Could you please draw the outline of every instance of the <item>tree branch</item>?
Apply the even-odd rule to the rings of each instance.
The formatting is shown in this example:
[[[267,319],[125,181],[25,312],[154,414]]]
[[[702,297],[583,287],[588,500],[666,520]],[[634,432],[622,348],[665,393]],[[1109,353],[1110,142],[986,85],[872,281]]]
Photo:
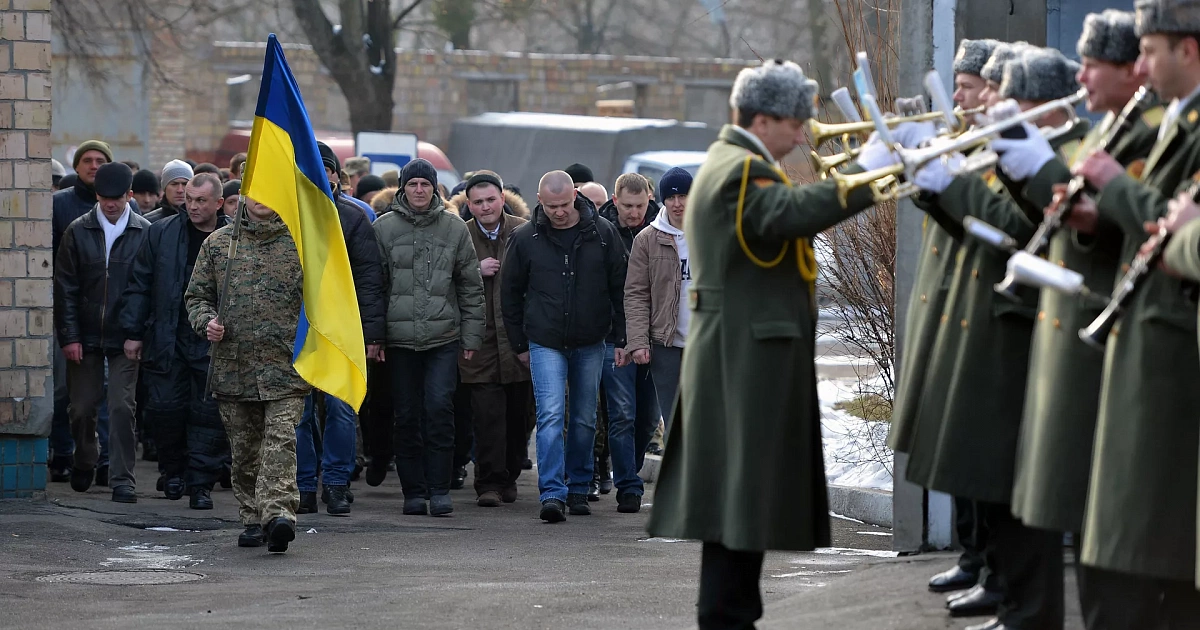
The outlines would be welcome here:
[[[424,0],[414,0],[410,4],[399,12],[393,21],[391,29],[393,31],[397,30],[404,19],[424,2]]]

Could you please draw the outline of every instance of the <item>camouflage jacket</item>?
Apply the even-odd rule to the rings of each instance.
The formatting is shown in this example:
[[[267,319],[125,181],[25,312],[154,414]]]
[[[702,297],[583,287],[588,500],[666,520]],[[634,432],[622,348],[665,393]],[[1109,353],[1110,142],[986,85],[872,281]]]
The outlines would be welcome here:
[[[237,401],[275,400],[306,395],[312,389],[296,372],[291,363],[302,297],[302,271],[295,244],[282,220],[276,217],[267,222],[242,224],[240,243],[230,276],[228,303],[223,323],[225,327],[224,340],[212,347],[213,395],[220,400]],[[189,322],[198,334],[204,335],[208,324],[217,314],[219,294],[227,263],[232,225],[217,230],[203,243],[185,296]]]

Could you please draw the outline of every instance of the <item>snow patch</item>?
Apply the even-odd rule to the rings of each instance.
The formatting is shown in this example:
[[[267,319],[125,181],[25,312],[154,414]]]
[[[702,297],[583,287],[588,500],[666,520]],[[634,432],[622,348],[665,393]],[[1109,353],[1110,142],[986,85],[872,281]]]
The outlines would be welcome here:
[[[861,387],[856,379],[820,380],[817,386],[822,419],[822,434],[827,482],[834,485],[891,491],[894,484],[891,471],[892,453],[885,444],[890,427],[889,423],[868,421],[834,408],[835,404],[852,400],[863,390],[872,391],[874,387]]]

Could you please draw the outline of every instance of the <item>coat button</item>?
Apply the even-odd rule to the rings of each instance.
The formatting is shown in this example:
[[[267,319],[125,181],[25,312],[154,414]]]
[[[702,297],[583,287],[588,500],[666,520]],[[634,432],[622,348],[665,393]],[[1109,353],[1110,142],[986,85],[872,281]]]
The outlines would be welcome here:
[[[961,319],[961,326],[964,330],[968,328],[968,321],[967,319],[963,319],[962,321]]]
[[[1128,264],[1122,264],[1121,269],[1122,273],[1127,273],[1130,269],[1130,265]]]
[[[925,294],[921,294],[919,299],[920,299],[921,302],[925,302],[927,301],[927,297]]]
[[[979,273],[977,269],[973,269],[972,272],[972,278],[974,279],[978,279],[979,275]]]
[[[1058,318],[1054,318],[1053,321],[1053,325],[1056,329],[1060,329],[1061,327],[1060,321]]]
[[[941,323],[946,324],[944,323],[948,323],[948,315],[946,315],[944,314],[941,319]]]
[[[1043,311],[1042,311],[1038,313],[1038,319],[1039,321],[1043,321],[1045,319],[1046,315],[1047,314]]]
[[[937,256],[939,253],[939,251],[937,247],[935,246],[933,247],[932,248],[932,252],[934,256]]]
[[[1064,268],[1066,267],[1065,262],[1065,261],[1060,259],[1057,264],[1061,267]]]

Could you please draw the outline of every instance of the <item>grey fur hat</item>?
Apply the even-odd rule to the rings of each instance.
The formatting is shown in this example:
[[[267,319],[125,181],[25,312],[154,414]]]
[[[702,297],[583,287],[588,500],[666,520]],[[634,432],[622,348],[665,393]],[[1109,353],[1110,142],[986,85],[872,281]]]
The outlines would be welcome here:
[[[1136,62],[1139,55],[1139,38],[1136,32],[1134,13],[1110,9],[1100,12],[1086,15],[1081,36],[1077,44],[1077,52],[1080,56],[1120,65]]]
[[[1076,74],[1080,67],[1078,63],[1068,59],[1058,49],[1030,48],[1018,58],[1005,64],[999,92],[1002,98],[1040,102],[1053,100],[1069,96],[1078,91],[1080,87],[1076,79]]]
[[[800,67],[794,62],[778,60],[764,62],[761,66],[741,70],[736,78],[729,100],[730,106],[741,111],[751,111],[784,118],[807,120],[816,114],[816,99],[819,87],[816,81],[807,78]]]
[[[1136,35],[1140,37],[1148,34],[1165,33],[1200,33],[1200,0],[1137,0],[1135,4],[1136,20]]]
[[[1001,42],[994,39],[983,39],[975,40],[965,39],[960,42],[953,64],[953,74],[965,74],[979,76],[984,66],[992,55],[994,50]]]
[[[980,70],[980,76],[990,82],[999,84],[1003,78],[1004,67],[1006,63],[1015,59],[1026,49],[1031,46],[1026,42],[1020,41],[1011,43],[1003,42],[996,45],[987,61]]]

